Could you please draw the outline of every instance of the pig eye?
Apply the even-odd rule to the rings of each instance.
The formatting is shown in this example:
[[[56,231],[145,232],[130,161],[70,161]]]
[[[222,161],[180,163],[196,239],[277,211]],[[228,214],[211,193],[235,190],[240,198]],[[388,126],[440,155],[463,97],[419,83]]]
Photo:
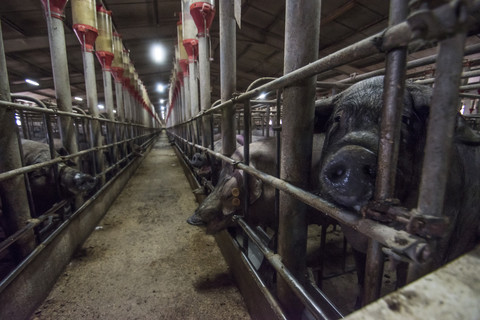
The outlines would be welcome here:
[[[336,115],[334,118],[334,122],[338,122],[336,123],[340,122],[341,118],[341,116],[340,115]]]
[[[411,122],[411,121],[410,117],[406,116],[402,116],[402,122],[408,126],[410,126]]]

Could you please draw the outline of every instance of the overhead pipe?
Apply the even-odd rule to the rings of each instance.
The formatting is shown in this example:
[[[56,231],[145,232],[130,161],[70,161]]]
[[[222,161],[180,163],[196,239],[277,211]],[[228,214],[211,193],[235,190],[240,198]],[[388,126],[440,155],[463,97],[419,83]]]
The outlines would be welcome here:
[[[219,20],[220,30],[220,75],[221,97],[222,102],[229,100],[233,95],[236,89],[236,25],[234,13],[234,1],[230,0],[220,0],[219,6],[220,10]],[[231,106],[222,110],[221,130],[222,134],[222,152],[225,156],[233,154],[236,148],[235,119],[235,107]]]
[[[63,23],[64,17],[64,10],[67,0],[41,0],[44,7],[48,30],[49,43],[55,89],[57,106],[61,111],[72,112],[72,97],[70,87],[70,83],[66,50],[64,27]],[[60,133],[62,144],[70,154],[78,152],[77,140],[72,118],[68,117],[60,117]],[[78,163],[77,158],[73,162]]]
[[[30,212],[24,179],[22,176],[15,176],[8,180],[4,181],[0,181],[0,192],[2,195],[2,210],[5,220],[8,235],[12,235],[23,227],[31,217]],[[22,163],[19,146],[18,128],[16,127],[15,112],[1,106],[0,111],[0,155],[0,172],[5,172],[22,167]],[[0,71],[0,100],[11,102],[10,90],[3,38],[2,28],[0,22]],[[32,252],[35,246],[35,239],[33,231],[29,230],[17,243],[17,247],[13,251],[16,256],[14,257],[17,262],[26,257]]]
[[[200,101],[201,111],[205,111],[211,108],[211,93],[210,72],[209,43],[207,37],[209,37],[209,30],[215,14],[215,5],[214,0],[202,1],[190,0],[190,13],[197,27],[198,31],[197,38],[198,36],[199,66],[200,90]],[[203,137],[202,142],[203,146],[211,145],[213,149],[213,141],[210,141],[212,135],[210,125],[211,115],[206,115],[202,117],[203,129]]]
[[[95,0],[72,0],[72,10],[73,28],[76,35],[79,40],[82,47],[82,53],[84,68],[84,72],[86,91],[87,103],[90,113],[95,118],[91,120],[91,140],[95,147],[102,147],[102,139],[99,119],[98,101],[96,83],[95,67],[93,54],[95,41],[98,35],[96,9],[95,4]],[[102,152],[98,151],[96,154],[96,163],[97,173],[101,173],[101,184],[103,185],[105,181],[105,177],[103,173],[104,169],[104,162]]]
[[[283,122],[281,136],[282,143],[281,156],[281,179],[306,190],[312,161],[313,127],[316,75],[302,79],[293,85],[284,88],[283,97]],[[318,60],[321,1],[295,0],[286,0],[284,75],[291,72]],[[283,259],[283,263],[302,284],[306,281],[306,250],[307,236],[306,205],[302,202],[283,193],[280,198],[280,209],[278,239],[278,252]],[[277,291],[280,302],[285,307],[286,313],[292,316],[301,314],[303,306],[286,282],[281,277],[277,282]]]

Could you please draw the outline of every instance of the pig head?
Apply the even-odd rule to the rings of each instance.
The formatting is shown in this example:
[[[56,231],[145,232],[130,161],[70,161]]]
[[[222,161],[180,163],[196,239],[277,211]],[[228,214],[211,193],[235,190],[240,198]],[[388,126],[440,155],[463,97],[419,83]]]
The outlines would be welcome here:
[[[326,134],[319,177],[320,192],[324,197],[341,206],[359,211],[373,196],[376,176],[381,112],[383,101],[383,77],[375,77],[358,83],[339,94],[322,102],[317,108],[316,115],[331,114],[326,124]],[[480,217],[478,209],[480,203],[479,188],[480,188],[478,135],[468,128],[464,119],[458,114],[455,139],[444,205],[444,214],[448,217],[450,222],[448,230],[440,242],[434,260],[438,266],[472,248],[476,238]],[[426,135],[431,91],[429,87],[407,83],[404,96],[398,166],[396,174],[396,196],[404,207],[416,208]],[[367,238],[344,226],[344,230],[348,240],[355,249],[361,252],[366,252]]]

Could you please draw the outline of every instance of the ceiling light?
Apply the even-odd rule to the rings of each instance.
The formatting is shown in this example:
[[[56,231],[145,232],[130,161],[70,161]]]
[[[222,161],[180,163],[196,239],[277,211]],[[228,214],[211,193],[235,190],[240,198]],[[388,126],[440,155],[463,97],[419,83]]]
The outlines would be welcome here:
[[[114,108],[113,113],[117,113],[117,112]]]
[[[98,107],[99,109],[103,110],[104,109],[104,105],[99,104]]]
[[[160,101],[159,102],[163,104],[165,101],[164,99],[160,99]]]
[[[258,97],[257,99],[265,99],[266,97],[266,93],[261,93]]]
[[[164,92],[165,88],[166,87],[162,84],[157,84],[157,91],[160,92]]]
[[[74,97],[74,100],[81,101],[82,101],[84,100],[80,97]]]
[[[35,86],[39,86],[39,83],[30,79],[25,79],[25,83],[26,82],[30,84]]]
[[[151,47],[151,54],[152,60],[156,63],[163,63],[166,59],[166,53],[165,49],[162,45],[156,44]]]

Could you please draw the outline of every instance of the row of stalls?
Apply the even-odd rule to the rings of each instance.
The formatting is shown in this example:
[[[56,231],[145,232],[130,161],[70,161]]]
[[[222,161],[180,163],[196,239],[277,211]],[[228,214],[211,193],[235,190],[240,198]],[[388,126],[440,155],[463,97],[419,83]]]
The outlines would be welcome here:
[[[439,244],[456,221],[442,216],[448,184],[448,174],[453,144],[457,142],[458,112],[470,125],[472,151],[478,149],[480,70],[467,62],[480,52],[479,42],[469,42],[478,30],[480,1],[445,1],[435,5],[425,1],[390,1],[389,28],[324,57],[318,58],[321,1],[286,1],[284,77],[262,78],[252,83],[245,93],[235,91],[235,3],[225,0],[200,2],[183,0],[182,19],[178,23],[178,45],[171,78],[169,107],[166,121],[168,134],[195,178],[196,194],[214,194],[224,187],[224,174],[202,171],[191,164],[200,156],[222,163],[216,170],[230,166],[244,173],[244,183],[231,193],[237,196],[235,213],[229,216],[229,227],[216,234],[217,242],[234,273],[253,318],[330,319],[343,317],[395,290],[403,283],[388,266],[407,262],[409,282],[434,269],[426,267],[435,257]],[[377,180],[371,204],[362,214],[319,195],[307,182],[311,180],[311,155],[320,152],[312,143],[314,134],[325,133],[325,123],[318,119],[329,115],[322,108],[331,97],[356,83],[384,74],[383,106],[377,132],[379,141],[373,174]],[[405,82],[431,86],[433,90],[423,161],[414,163],[421,175],[421,181],[413,187],[418,191],[418,201],[410,208],[396,199],[395,180],[397,165],[406,156],[397,150],[404,133],[402,128]],[[447,301],[445,292],[467,292],[478,300],[479,287],[459,279],[447,287],[439,283],[434,292],[412,289],[411,297],[378,301],[383,305],[372,316],[431,317],[453,309],[457,315],[476,314],[470,298]],[[209,28],[214,14],[219,14],[220,30],[221,100],[211,103],[210,98],[209,49]],[[386,55],[384,68],[363,74],[354,74],[339,81],[316,81],[317,77],[332,69],[378,53]],[[274,222],[267,226],[257,224],[249,212],[253,206],[249,199],[249,179],[275,188],[275,201],[267,203]],[[346,242],[342,230],[351,229],[368,238],[363,292],[358,291],[351,244]],[[267,174],[250,165],[250,143],[264,138],[275,140],[271,173]],[[408,54],[427,44],[436,43],[438,53],[417,59],[407,59]],[[242,162],[233,156],[241,135]],[[309,224],[308,217],[313,207],[319,220]],[[471,189],[459,189],[454,192],[476,195],[476,186]],[[474,279],[474,275],[460,267],[449,272],[466,274]],[[432,71],[419,76],[413,70],[421,67]],[[340,121],[333,115],[327,124]],[[478,223],[478,211],[470,222]],[[470,270],[477,268],[479,261],[475,261]],[[357,317],[368,316],[369,310]]]
[[[77,247],[86,239],[138,166],[142,155],[151,147],[162,127],[162,121],[154,109],[144,85],[138,75],[119,34],[115,32],[111,20],[112,13],[94,1],[72,0],[71,5],[75,32],[80,42],[83,58],[86,92],[87,110],[72,104],[64,29],[64,13],[66,1],[42,1],[48,32],[56,96],[55,102],[44,102],[30,96],[10,94],[8,74],[2,37],[0,28],[0,63],[1,67],[0,94],[0,188],[1,194],[0,235],[0,319],[22,319],[28,317],[45,297]],[[102,67],[105,98],[105,110],[99,108],[94,60],[96,55]],[[38,196],[38,190],[43,191],[42,196]],[[115,98],[112,85],[114,78]]]

